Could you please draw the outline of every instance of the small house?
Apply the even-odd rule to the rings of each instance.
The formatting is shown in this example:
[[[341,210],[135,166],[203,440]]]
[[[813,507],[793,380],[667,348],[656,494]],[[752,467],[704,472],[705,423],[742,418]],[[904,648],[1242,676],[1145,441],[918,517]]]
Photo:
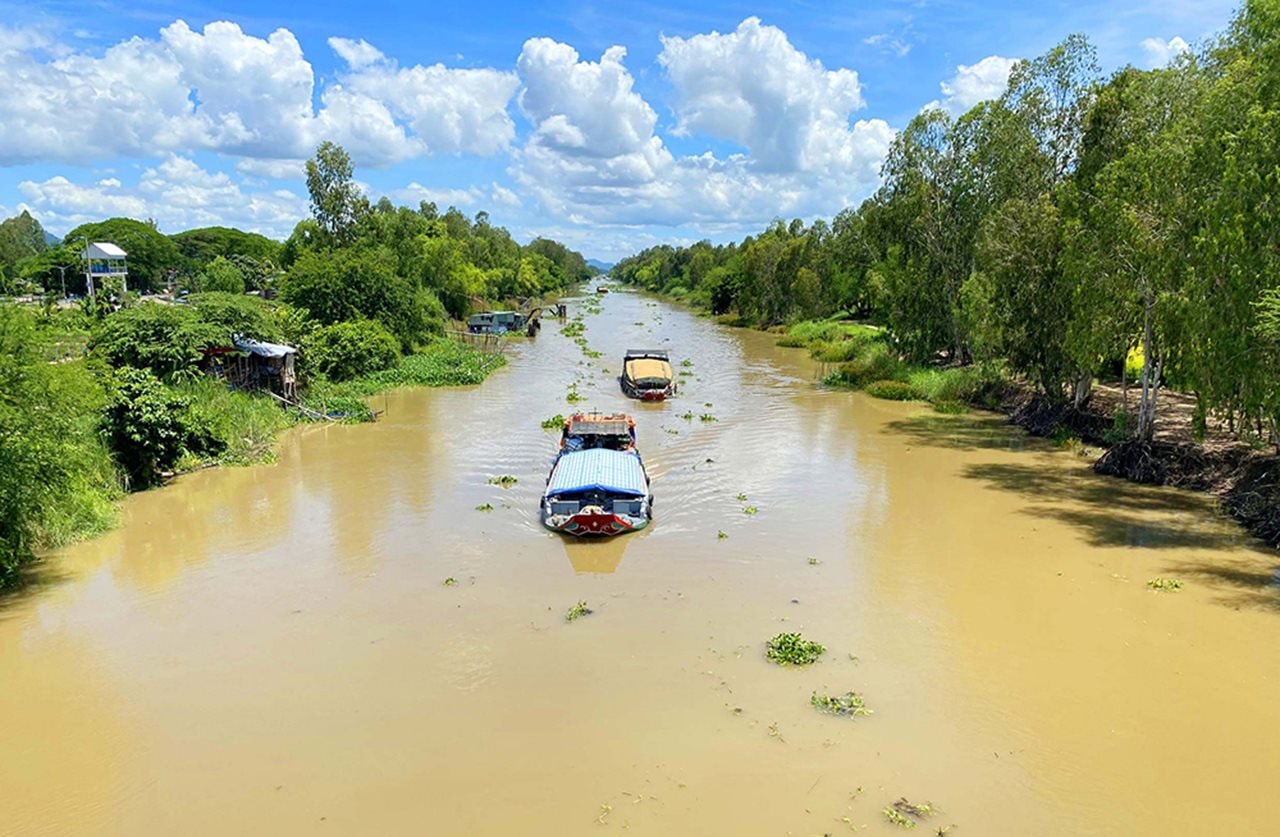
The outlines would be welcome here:
[[[248,389],[269,391],[291,401],[296,399],[296,376],[295,365],[297,349],[291,346],[264,342],[241,336],[235,336],[230,346],[211,347],[204,350],[204,367],[207,372],[223,379],[233,386]]]

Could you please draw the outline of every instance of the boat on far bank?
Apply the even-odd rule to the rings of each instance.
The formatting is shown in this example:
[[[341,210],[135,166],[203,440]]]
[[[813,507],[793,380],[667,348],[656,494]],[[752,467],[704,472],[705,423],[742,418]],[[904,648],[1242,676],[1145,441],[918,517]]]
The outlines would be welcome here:
[[[677,387],[671,366],[669,354],[666,350],[646,349],[632,349],[625,352],[623,362],[623,370],[619,378],[620,385],[624,394],[632,398],[647,401],[662,401],[676,393]]]
[[[611,536],[645,528],[652,518],[652,498],[647,474],[635,443],[635,422],[625,414],[577,413],[566,419],[562,432],[561,448],[553,464],[541,503],[542,522],[548,529],[576,536]]]

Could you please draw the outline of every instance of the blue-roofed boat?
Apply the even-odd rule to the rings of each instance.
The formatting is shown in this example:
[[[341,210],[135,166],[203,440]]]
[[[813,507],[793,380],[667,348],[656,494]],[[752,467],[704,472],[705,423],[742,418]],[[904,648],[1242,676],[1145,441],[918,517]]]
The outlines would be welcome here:
[[[628,416],[578,413],[568,418],[563,429],[560,450],[553,465],[542,501],[542,518],[544,525],[553,530],[577,536],[611,536],[644,528],[651,521],[653,500],[646,471],[635,445],[634,421]]]

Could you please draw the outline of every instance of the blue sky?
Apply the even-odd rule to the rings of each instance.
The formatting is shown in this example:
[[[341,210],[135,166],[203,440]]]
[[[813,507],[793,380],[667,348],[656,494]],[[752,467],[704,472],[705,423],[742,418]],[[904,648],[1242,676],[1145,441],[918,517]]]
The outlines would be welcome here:
[[[1151,66],[1224,28],[1236,2],[968,2],[964,0],[870,0],[866,2],[530,3],[230,3],[0,2],[0,213],[29,209],[55,235],[81,222],[117,214],[155,218],[165,232],[221,222],[283,238],[307,210],[299,163],[320,139],[333,138],[349,149],[368,193],[413,206],[425,198],[472,213],[484,209],[521,239],[552,234],[590,255],[611,260],[657,242],[740,238],[776,217],[828,217],[874,190],[880,161],[895,131],[930,102],[957,112],[1000,90],[1012,60],[1039,54],[1072,32],[1084,32],[1097,47],[1102,67]]]

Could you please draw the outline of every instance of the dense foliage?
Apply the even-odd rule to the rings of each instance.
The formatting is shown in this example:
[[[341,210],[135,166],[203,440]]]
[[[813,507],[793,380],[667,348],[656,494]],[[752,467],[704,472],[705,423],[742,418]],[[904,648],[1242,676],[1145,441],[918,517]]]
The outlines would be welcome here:
[[[304,350],[311,368],[333,381],[343,381],[393,367],[400,356],[396,339],[382,324],[375,320],[361,320],[339,322],[321,327],[312,332],[304,344]]]
[[[1143,72],[1129,66],[1103,79],[1088,41],[1075,34],[1044,55],[1015,65],[1003,95],[956,118],[937,108],[922,112],[894,139],[876,195],[827,222],[775,221],[767,230],[738,244],[653,247],[615,265],[614,276],[657,292],[689,297],[717,313],[736,313],[742,321],[771,325],[847,313],[884,326],[896,357],[922,365],[1002,359],[1052,402],[1081,406],[1098,376],[1121,377],[1129,359],[1137,357],[1137,414],[1132,433],[1149,440],[1154,432],[1159,392],[1166,384],[1196,394],[1201,428],[1210,415],[1255,438],[1276,438],[1280,388],[1276,386],[1280,269],[1280,0],[1247,0],[1226,32],[1199,52],[1182,55],[1167,67]]]
[[[20,277],[19,265],[23,260],[42,254],[48,249],[44,231],[39,222],[24,210],[21,214],[0,222],[0,294],[14,294],[24,290],[17,281]]]
[[[165,472],[173,469],[185,449],[189,434],[186,418],[189,401],[168,388],[149,371],[126,366],[116,371],[109,382],[109,398],[103,418],[103,435],[132,487],[145,488],[155,484]]]
[[[48,364],[42,355],[39,332],[31,315],[13,306],[0,306],[0,588],[13,577],[19,565],[40,545],[61,542],[74,533],[99,530],[111,519],[111,500],[116,490],[111,463],[97,436],[96,419],[103,402],[100,386],[82,364]]]

